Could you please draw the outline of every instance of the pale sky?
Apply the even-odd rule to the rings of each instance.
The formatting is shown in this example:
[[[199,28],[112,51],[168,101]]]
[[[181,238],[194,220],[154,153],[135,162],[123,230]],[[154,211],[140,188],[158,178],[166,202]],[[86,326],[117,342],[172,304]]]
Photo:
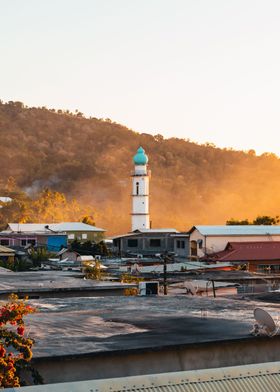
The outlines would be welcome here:
[[[45,106],[58,109],[80,110],[88,116],[110,118],[137,131],[155,134],[160,133],[167,137],[189,138],[200,143],[212,142],[219,146],[240,149],[254,149],[259,153],[270,151],[280,154],[280,0],[0,0],[0,100],[19,100],[30,106]]]

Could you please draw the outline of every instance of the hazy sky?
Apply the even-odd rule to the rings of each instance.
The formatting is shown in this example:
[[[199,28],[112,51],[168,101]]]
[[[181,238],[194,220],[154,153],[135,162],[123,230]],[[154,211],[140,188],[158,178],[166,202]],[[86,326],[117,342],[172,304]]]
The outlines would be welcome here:
[[[73,110],[78,109],[89,116],[109,118],[138,131],[187,138],[200,142],[212,142],[218,145],[242,149],[254,149],[258,152],[272,151],[280,155],[280,0],[0,0],[0,99],[5,100],[19,100],[30,106],[41,106]]]

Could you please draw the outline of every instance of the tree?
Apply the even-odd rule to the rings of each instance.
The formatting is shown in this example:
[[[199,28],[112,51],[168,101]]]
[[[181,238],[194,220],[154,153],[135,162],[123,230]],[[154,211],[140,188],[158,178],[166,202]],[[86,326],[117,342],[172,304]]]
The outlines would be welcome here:
[[[10,194],[10,193],[14,192],[17,188],[17,186],[16,181],[14,177],[10,176],[7,180],[5,187],[5,191]]]
[[[229,219],[231,220],[226,221],[226,225],[276,225],[280,222],[279,217],[279,216],[272,217],[270,216],[264,215],[262,216],[258,216],[251,222],[247,219],[241,220],[237,220],[233,218]]]
[[[251,223],[247,220],[249,219],[241,220],[237,220],[233,218],[229,219],[231,220],[226,221],[226,225],[248,225]]]
[[[99,280],[101,280],[104,274],[102,272],[101,267],[101,263],[98,261],[94,261],[94,264],[91,263],[93,262],[84,262],[83,265],[83,270],[85,274],[86,279]]]
[[[83,255],[87,254],[88,255],[94,255],[92,256],[98,255],[105,256],[109,255],[109,252],[107,247],[104,241],[101,241],[97,243],[95,242],[87,241],[83,243],[77,240],[74,240],[71,244],[71,250],[82,254]]]
[[[86,217],[85,215],[82,219],[82,222],[89,225],[95,226],[95,222],[93,216],[86,215]]]
[[[253,222],[254,225],[275,225],[279,223],[279,216],[272,217],[270,216],[265,215],[263,216],[257,216]]]

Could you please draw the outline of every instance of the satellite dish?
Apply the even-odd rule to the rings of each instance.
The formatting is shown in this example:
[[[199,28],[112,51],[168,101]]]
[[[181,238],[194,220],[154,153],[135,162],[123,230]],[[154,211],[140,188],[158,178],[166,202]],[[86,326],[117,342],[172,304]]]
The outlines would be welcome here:
[[[257,322],[254,326],[252,333],[257,336],[258,335],[265,334],[271,336],[275,335],[278,331],[278,329],[273,319],[269,313],[263,309],[259,308],[255,308],[254,311],[254,317]]]

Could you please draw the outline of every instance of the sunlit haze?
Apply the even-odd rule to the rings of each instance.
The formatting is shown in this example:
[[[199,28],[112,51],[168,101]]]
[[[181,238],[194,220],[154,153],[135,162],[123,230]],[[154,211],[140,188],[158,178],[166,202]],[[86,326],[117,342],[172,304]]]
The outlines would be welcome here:
[[[173,137],[186,138],[202,143],[211,142],[219,146],[245,150],[254,149],[259,153],[270,151],[280,154],[280,118],[279,113],[280,91],[280,52],[278,47],[280,40],[280,2],[275,0],[237,0],[233,1],[213,0],[52,0],[45,1],[31,0],[2,0],[0,18],[0,48],[1,52],[0,98],[5,101],[21,101],[30,106],[45,106],[58,109],[78,109],[87,116],[112,119],[137,131]]]

